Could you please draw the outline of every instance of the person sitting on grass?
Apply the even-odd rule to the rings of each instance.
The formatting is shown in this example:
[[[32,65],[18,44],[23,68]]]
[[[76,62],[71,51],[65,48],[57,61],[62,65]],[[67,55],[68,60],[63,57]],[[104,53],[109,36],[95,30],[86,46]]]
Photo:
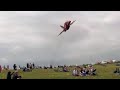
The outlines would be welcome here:
[[[19,74],[18,76],[18,71],[15,71],[14,75],[13,73],[13,78],[11,79],[21,79],[22,78]]]
[[[90,73],[92,75],[96,75],[96,69],[95,69],[92,67],[91,66]]]
[[[81,66],[79,74],[80,76],[84,76],[83,75],[82,71],[83,73],[83,68]]]
[[[11,79],[11,76],[15,73],[13,72],[12,74],[10,70],[7,74],[7,79]]]
[[[86,67],[85,71],[87,76],[89,75],[89,71]]]
[[[24,67],[23,70],[23,72],[32,72],[32,69]]]
[[[72,74],[74,75],[72,76],[79,76],[78,70],[76,68],[74,69]]]
[[[86,76],[86,73],[84,69],[82,72],[82,76]]]
[[[66,65],[64,68],[63,66],[63,72],[68,72]]]
[[[115,73],[119,73],[120,75],[120,71],[119,68],[115,68],[117,69],[113,72]]]

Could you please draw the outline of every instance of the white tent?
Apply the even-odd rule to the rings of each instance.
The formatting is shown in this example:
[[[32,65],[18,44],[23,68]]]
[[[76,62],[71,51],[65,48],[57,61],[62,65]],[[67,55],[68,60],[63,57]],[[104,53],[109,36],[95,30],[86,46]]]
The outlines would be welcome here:
[[[116,60],[112,60],[112,62],[116,62]]]
[[[101,64],[106,64],[107,62],[106,61],[102,61]]]

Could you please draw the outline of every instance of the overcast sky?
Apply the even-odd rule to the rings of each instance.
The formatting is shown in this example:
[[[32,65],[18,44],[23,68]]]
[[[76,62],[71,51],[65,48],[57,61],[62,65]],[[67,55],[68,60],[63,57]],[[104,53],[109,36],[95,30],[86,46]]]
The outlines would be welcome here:
[[[0,11],[0,64],[3,65],[7,65],[7,64],[11,65],[15,63],[18,65],[23,65],[27,63],[28,62],[35,62],[35,64],[40,65],[47,65],[51,64],[55,65],[70,64],[79,64],[95,62],[103,60],[109,60],[113,59],[120,60],[120,12],[118,11]],[[76,20],[76,21],[67,32],[63,33],[58,37],[57,36],[62,30],[62,28],[60,28],[60,25],[63,25],[66,20]]]

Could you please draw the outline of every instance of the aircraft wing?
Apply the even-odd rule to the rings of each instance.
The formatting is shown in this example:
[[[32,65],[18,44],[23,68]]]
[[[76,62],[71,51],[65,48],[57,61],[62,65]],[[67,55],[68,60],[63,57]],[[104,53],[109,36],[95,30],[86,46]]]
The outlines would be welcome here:
[[[75,20],[69,25],[71,25],[77,20]]]

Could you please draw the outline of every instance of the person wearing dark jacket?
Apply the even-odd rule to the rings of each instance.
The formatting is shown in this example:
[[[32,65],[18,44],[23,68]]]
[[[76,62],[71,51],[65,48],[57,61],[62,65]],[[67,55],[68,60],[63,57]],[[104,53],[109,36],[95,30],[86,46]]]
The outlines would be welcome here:
[[[9,71],[7,74],[7,79],[11,79],[11,75],[12,76],[14,72],[12,73]]]
[[[17,67],[15,63],[13,66],[14,71],[15,70],[17,70]]]

